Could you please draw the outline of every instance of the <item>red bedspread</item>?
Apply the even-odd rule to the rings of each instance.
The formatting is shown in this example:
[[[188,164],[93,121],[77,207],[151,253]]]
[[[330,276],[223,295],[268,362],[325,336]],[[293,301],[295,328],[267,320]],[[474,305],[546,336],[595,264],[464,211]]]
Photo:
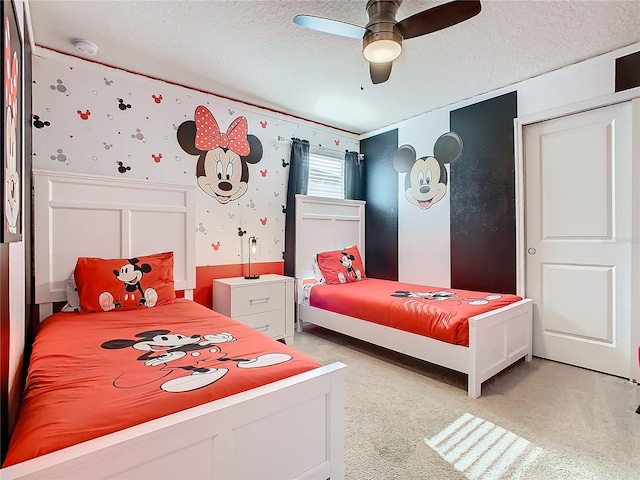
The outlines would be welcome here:
[[[270,338],[244,325],[188,300],[180,299],[170,305],[131,311],[84,314],[78,313],[58,313],[44,320],[35,339],[25,394],[4,466],[13,464],[131,426],[297,374],[320,366],[317,362]]]
[[[502,307],[522,299],[518,296],[509,294],[499,294],[450,289],[368,278],[361,281],[337,285],[317,285],[312,288],[310,296],[310,305],[327,310],[440,340],[446,342],[468,347],[469,340],[468,327],[468,318],[482,313]]]

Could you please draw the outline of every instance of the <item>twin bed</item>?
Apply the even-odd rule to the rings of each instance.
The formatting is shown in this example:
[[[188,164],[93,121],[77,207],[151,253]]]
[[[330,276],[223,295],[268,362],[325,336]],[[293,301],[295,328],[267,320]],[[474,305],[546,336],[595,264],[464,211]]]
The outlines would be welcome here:
[[[0,476],[5,480],[20,478],[202,478],[225,479],[342,478],[344,474],[344,364],[339,362],[323,366],[287,346],[190,300],[195,283],[194,238],[194,187],[34,171],[36,297],[42,320],[34,343],[26,389],[10,445]],[[79,258],[117,259],[119,279],[109,264],[102,270],[113,283],[103,288],[90,279],[101,277],[89,271],[76,275],[82,312],[52,314],[54,303],[67,301],[66,286]],[[147,284],[145,278],[168,266],[169,256],[173,273],[170,291],[184,292],[184,299],[172,299],[164,274],[162,286]],[[134,283],[131,278],[141,277],[142,290],[127,288],[123,280]],[[93,306],[83,301],[89,291]],[[144,255],[172,251],[170,255]]]
[[[318,273],[314,268],[314,258],[320,252],[340,254],[347,247],[356,246],[360,255],[365,255],[364,231],[365,202],[355,200],[337,201],[297,195],[296,200],[296,252],[295,272],[298,294],[297,316],[299,329],[307,322],[423,360],[468,374],[468,395],[473,398],[481,396],[481,383],[524,357],[529,362],[532,356],[532,300],[513,295],[461,291],[430,286],[406,284],[366,278],[366,272],[361,272],[365,280],[329,285],[318,283]],[[408,312],[409,318],[404,325],[400,317]],[[427,321],[419,310],[429,310]],[[340,297],[349,297],[348,302]]]
[[[195,285],[193,188],[38,171],[34,173],[36,297],[42,321],[34,344],[26,390],[1,478],[214,478],[225,479],[344,478],[344,364],[338,362],[324,366],[285,345],[190,300]],[[335,285],[317,284],[312,260],[317,253],[350,246],[364,253],[364,202],[329,200],[297,196],[296,266],[298,327],[308,322],[468,374],[468,395],[479,397],[482,382],[521,358],[531,359],[531,301],[521,297],[457,291],[368,279],[361,264],[350,262],[346,276]],[[53,314],[53,303],[66,301],[70,273],[75,269],[81,311]],[[358,312],[365,302],[339,299],[353,291],[372,292],[379,303]],[[146,277],[161,279],[151,288],[139,288]],[[407,324],[394,324],[403,311],[410,314]],[[421,318],[424,309],[437,316],[426,324]],[[171,259],[171,282],[161,273]],[[425,307],[425,301],[435,299],[440,305]],[[383,311],[392,312],[390,317],[378,315]],[[172,297],[183,291],[185,299]],[[111,285],[98,284],[101,277]]]

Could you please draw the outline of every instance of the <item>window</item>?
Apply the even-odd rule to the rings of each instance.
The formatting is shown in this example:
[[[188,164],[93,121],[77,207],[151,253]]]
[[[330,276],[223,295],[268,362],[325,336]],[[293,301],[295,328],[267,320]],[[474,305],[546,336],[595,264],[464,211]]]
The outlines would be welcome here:
[[[307,195],[314,196],[344,199],[344,159],[309,152],[309,163],[308,184]]]

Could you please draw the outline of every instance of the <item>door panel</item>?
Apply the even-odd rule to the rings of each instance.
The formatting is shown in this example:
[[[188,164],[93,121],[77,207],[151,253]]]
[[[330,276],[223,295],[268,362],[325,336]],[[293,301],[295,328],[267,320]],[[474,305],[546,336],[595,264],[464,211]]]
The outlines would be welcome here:
[[[616,375],[630,377],[630,340],[632,225],[631,197],[632,185],[632,104],[628,102],[533,124],[524,128],[525,173],[526,273],[526,295],[535,300],[533,343],[534,355]]]
[[[542,296],[545,300],[545,325],[547,333],[573,340],[586,340],[597,341],[607,344],[612,345],[613,303],[612,293],[613,287],[612,268],[608,267],[581,265],[543,264],[542,282],[543,288]],[[600,298],[598,302],[585,302],[585,298]],[[579,285],[580,288],[566,289],[566,285]],[[570,319],[580,319],[583,321],[575,322]]]
[[[611,151],[609,143],[611,132],[608,124],[598,124],[563,132],[543,134],[540,138],[541,181],[539,188],[544,187],[542,225],[542,239],[575,238],[610,238],[611,210]]]

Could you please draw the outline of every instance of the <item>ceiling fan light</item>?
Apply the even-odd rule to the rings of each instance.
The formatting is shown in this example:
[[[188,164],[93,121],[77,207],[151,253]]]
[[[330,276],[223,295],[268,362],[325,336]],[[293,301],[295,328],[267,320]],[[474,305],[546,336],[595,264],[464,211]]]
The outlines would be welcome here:
[[[369,62],[376,63],[386,63],[395,60],[401,53],[401,45],[394,40],[386,39],[380,39],[367,44],[363,51],[364,56]]]

